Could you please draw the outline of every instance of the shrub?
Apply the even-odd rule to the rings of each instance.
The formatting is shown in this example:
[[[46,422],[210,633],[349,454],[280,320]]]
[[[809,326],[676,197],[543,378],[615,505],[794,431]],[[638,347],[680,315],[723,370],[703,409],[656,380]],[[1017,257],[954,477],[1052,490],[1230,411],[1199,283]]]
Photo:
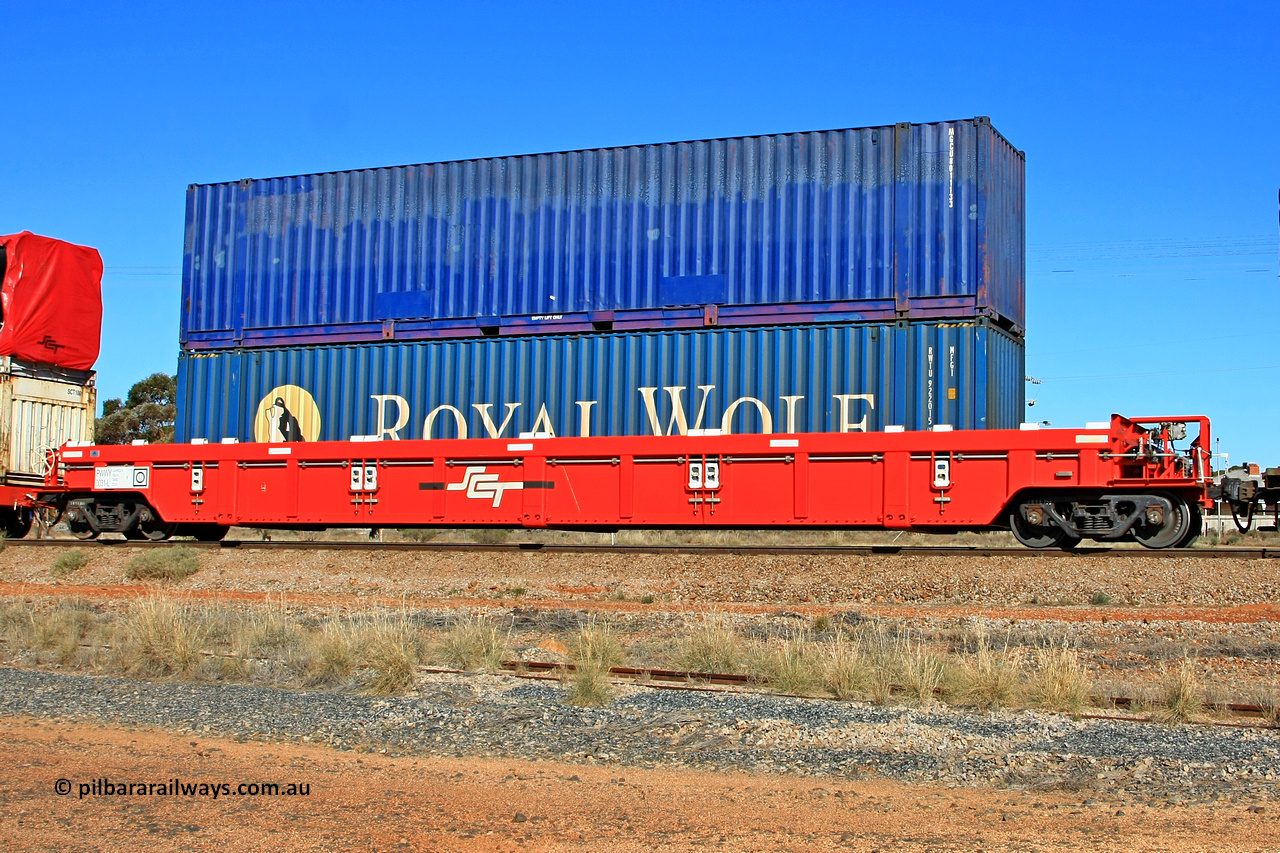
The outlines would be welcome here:
[[[194,549],[182,546],[147,549],[131,558],[126,568],[126,577],[130,580],[147,580],[180,581],[196,573],[200,568],[197,553]]]
[[[80,570],[88,563],[90,557],[81,549],[75,548],[58,555],[51,567],[50,574],[56,577],[63,577]]]
[[[507,541],[510,536],[511,531],[507,529],[493,528],[484,528],[471,531],[469,535],[472,541],[478,544],[487,545],[494,545],[501,544]]]
[[[1090,599],[1090,603],[1094,605],[1103,606],[1112,604],[1114,600],[1110,594],[1104,591],[1101,590],[1094,592]]]

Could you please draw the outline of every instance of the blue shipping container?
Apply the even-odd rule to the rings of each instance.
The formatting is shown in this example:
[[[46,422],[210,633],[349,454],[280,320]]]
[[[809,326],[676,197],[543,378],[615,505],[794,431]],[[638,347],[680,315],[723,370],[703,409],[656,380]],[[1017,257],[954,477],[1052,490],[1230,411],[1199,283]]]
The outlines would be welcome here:
[[[1024,355],[1022,341],[985,322],[900,324],[836,324],[486,339],[463,339],[181,353],[179,364],[177,440],[236,438],[243,441],[344,440],[358,435],[386,439],[477,437],[518,437],[523,433],[549,433],[557,436],[646,435],[708,430],[737,433],[879,430],[894,424],[917,430],[948,423],[956,428],[1016,428],[1023,414]]]
[[[185,349],[704,326],[988,317],[1019,334],[1024,324],[1024,158],[983,118],[958,121],[674,143],[496,158],[190,186],[187,201],[181,340]]]

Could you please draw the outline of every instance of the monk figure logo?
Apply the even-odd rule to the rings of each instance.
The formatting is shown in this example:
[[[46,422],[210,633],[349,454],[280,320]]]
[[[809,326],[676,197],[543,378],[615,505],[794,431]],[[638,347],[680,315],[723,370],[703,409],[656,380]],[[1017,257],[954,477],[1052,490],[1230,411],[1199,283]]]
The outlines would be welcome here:
[[[498,473],[486,473],[485,466],[469,466],[465,469],[463,481],[456,483],[449,483],[446,487],[448,491],[464,491],[468,498],[487,500],[492,499],[492,507],[499,508],[503,495],[508,490],[524,490],[524,481],[510,482],[500,482]]]
[[[275,428],[285,442],[293,442],[304,441],[297,417],[290,413],[282,397],[277,397],[272,408],[276,414]]]
[[[293,385],[283,385],[271,389],[260,401],[254,423],[254,436],[257,441],[271,443],[315,441],[319,439],[321,421],[318,407],[313,397],[303,388]]]

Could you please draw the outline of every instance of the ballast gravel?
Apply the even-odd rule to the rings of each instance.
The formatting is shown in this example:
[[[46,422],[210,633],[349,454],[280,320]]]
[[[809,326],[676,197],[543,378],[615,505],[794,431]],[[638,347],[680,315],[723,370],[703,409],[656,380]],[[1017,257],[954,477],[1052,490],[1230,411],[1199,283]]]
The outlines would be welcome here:
[[[0,668],[0,714],[147,727],[245,739],[311,743],[400,755],[497,757],[653,768],[686,768],[798,775],[838,780],[876,777],[959,786],[989,786],[1163,802],[1268,801],[1277,793],[1280,732],[1275,729],[1156,725],[1115,720],[1079,719],[1028,711],[985,714],[879,706],[720,691],[666,690],[619,684],[607,708],[582,708],[565,705],[559,684],[492,675],[421,674],[413,695],[386,699],[332,692],[293,692],[255,686],[160,683]]]

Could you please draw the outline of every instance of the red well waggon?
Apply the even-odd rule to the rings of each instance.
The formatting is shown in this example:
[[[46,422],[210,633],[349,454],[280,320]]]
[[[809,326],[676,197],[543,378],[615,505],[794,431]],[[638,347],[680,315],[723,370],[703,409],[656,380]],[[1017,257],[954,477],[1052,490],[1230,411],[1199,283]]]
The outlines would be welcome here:
[[[273,528],[485,526],[609,530],[624,528],[879,528],[941,531],[1008,528],[1027,547],[1071,547],[1085,538],[1111,541],[1132,538],[1151,548],[1183,547],[1198,535],[1209,481],[1209,419],[1200,416],[1130,419],[1118,415],[1083,429],[1048,429],[686,436],[199,444],[62,447],[52,453],[44,489],[28,497],[30,505],[63,514],[73,534],[87,540],[109,531],[131,538],[163,539],[176,534],[219,540],[232,525]],[[1190,425],[1199,429],[1184,449]]]

